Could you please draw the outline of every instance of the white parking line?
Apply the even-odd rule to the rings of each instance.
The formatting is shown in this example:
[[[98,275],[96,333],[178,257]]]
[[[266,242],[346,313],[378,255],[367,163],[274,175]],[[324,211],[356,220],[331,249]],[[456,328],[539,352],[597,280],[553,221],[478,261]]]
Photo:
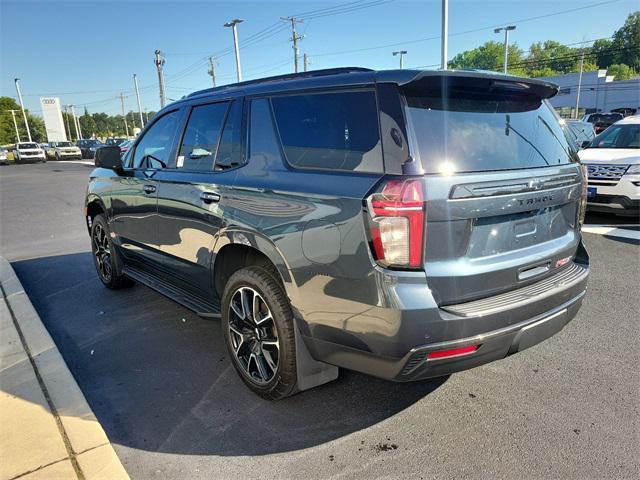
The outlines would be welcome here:
[[[94,164],[94,160],[61,160],[56,163],[68,163],[79,164],[92,165]]]
[[[588,233],[611,236],[632,239],[636,240],[640,240],[640,231],[609,226],[603,225],[583,225],[582,230],[583,232]]]

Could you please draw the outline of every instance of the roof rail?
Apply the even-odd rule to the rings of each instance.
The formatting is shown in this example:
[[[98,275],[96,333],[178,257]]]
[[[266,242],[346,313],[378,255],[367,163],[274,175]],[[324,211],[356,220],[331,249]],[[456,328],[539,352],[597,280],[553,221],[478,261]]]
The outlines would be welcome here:
[[[188,98],[207,93],[211,93],[221,91],[228,89],[277,81],[291,80],[349,73],[366,72],[371,72],[371,69],[359,67],[342,67],[340,68],[335,68],[316,70],[305,72],[293,73],[245,81],[212,88],[205,89],[194,92],[187,95],[182,98]]]

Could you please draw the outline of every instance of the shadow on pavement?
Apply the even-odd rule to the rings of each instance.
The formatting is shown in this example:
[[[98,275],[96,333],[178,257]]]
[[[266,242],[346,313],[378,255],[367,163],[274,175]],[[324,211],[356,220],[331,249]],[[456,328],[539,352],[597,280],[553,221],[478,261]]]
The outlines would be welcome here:
[[[352,372],[343,371],[337,381],[279,402],[268,402],[252,394],[241,382],[227,356],[218,321],[203,319],[145,287],[137,286],[127,290],[109,291],[97,280],[89,252],[68,255],[33,259],[13,263],[14,269],[95,413],[112,442],[132,448],[169,453],[201,455],[260,455],[301,449],[324,443],[371,426],[407,408],[443,384],[447,378],[399,385]]]

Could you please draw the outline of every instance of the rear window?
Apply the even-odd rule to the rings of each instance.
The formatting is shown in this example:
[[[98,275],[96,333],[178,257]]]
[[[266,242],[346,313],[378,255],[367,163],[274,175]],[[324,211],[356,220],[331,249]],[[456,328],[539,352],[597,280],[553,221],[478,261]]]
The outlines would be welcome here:
[[[415,140],[414,155],[419,156],[425,173],[442,173],[469,172],[533,168],[569,163],[572,159],[571,149],[556,117],[546,102],[531,96],[479,94],[475,92],[467,94],[458,90],[455,95],[444,96],[436,95],[422,95],[412,92],[405,95],[409,120],[412,136]]]
[[[308,94],[275,97],[271,99],[274,113],[285,155],[289,163],[293,166],[299,168],[371,172],[382,172],[383,170],[376,99],[373,91]]]
[[[623,114],[594,114],[590,115],[589,120],[590,123],[600,123],[609,125],[614,123],[622,119],[623,119]]]

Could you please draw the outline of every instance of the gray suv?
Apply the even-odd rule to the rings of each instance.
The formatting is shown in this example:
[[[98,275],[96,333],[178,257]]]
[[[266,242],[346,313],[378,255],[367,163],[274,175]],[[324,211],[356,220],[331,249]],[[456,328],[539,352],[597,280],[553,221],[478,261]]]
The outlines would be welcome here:
[[[542,81],[468,71],[374,71],[358,68],[343,68],[268,78],[196,92],[170,105],[157,114],[122,158],[116,145],[98,149],[88,188],[85,214],[98,276],[107,288],[123,288],[139,281],[206,317],[220,318],[231,361],[244,382],[256,393],[272,400],[336,379],[339,366],[395,381],[419,380],[467,369],[517,353],[557,333],[576,315],[585,294],[590,261],[580,239],[586,197],[584,173],[547,99],[557,93],[557,86]]]

